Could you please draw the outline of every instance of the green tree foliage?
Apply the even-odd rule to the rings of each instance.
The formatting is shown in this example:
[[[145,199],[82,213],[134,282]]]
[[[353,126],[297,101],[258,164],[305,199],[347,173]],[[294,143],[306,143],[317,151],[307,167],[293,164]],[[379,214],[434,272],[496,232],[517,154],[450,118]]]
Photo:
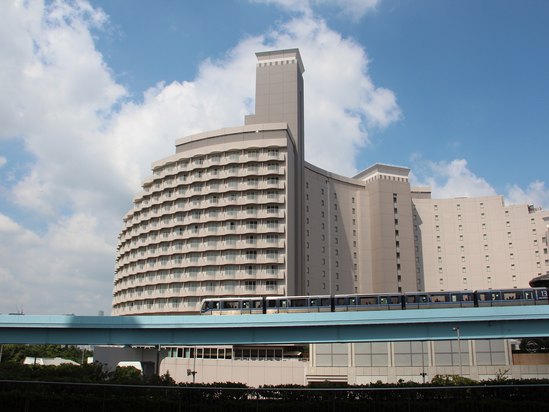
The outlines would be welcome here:
[[[25,357],[48,358],[52,358],[59,357],[72,360],[81,364],[83,358],[85,359],[94,353],[86,349],[80,349],[79,347],[72,345],[32,345],[10,344],[3,345],[2,357],[1,362],[15,362],[20,363],[24,361]]]
[[[143,383],[142,375],[140,371],[136,368],[132,366],[126,367],[116,367],[115,371],[111,374],[110,381],[111,383],[120,384],[134,385]]]

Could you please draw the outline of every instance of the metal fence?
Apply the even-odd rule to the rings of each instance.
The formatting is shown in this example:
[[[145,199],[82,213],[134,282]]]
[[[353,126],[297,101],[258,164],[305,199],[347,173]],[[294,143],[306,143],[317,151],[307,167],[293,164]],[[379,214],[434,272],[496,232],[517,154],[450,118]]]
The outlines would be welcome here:
[[[297,411],[301,412],[348,411],[457,411],[495,411],[499,412],[523,410],[527,408],[539,408],[544,411],[549,401],[549,385],[510,385],[440,386],[344,388],[240,388],[215,386],[203,387],[93,384],[25,381],[0,381],[0,411],[13,412],[78,411],[83,412],[170,411],[215,412],[252,411]]]

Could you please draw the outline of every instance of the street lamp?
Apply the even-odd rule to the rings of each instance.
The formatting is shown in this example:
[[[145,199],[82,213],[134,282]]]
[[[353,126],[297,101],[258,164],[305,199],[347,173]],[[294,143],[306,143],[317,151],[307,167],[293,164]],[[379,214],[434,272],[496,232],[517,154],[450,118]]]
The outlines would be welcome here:
[[[456,332],[457,338],[458,350],[459,362],[459,366],[460,376],[463,376],[462,365],[461,349],[460,336],[460,330],[459,326],[457,327],[453,327],[452,330]]]

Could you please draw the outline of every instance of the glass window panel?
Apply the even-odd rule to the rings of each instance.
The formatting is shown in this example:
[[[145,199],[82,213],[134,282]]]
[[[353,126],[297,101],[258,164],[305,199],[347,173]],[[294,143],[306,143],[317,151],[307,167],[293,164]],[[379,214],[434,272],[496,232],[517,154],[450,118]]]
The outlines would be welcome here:
[[[372,355],[372,366],[377,367],[384,366],[388,366],[388,355],[384,354],[376,354]]]

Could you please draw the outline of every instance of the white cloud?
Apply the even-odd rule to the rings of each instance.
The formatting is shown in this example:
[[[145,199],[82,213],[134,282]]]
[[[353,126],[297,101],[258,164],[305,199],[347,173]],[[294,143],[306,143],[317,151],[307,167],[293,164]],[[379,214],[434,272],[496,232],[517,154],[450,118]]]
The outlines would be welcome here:
[[[476,176],[473,172],[468,169],[467,161],[464,159],[456,159],[450,162],[443,161],[437,162],[424,162],[425,167],[417,167],[411,175],[411,181],[413,185],[420,186],[430,186],[432,191],[433,198],[471,197],[496,195],[496,191],[484,178]]]
[[[7,163],[7,159],[5,157],[1,156],[0,157],[0,167],[2,167]]]
[[[518,185],[514,184],[507,187],[506,202],[512,204],[531,204],[537,207],[542,207],[546,210],[549,209],[549,188],[545,186],[545,182],[541,181],[537,181],[530,183],[526,189],[521,189]]]
[[[255,51],[299,47],[306,67],[306,158],[316,165],[346,175],[354,174],[357,150],[368,143],[368,131],[386,126],[400,117],[395,95],[389,90],[375,86],[368,74],[368,57],[361,46],[331,30],[323,20],[307,12],[262,35],[243,39],[220,60],[203,60],[196,79],[158,84],[146,91],[140,103],[129,101],[124,88],[118,84],[95,46],[91,31],[107,21],[105,15],[84,1],[70,2],[56,1],[46,6],[38,2],[15,2],[4,8],[0,21],[0,49],[4,50],[0,81],[6,88],[0,97],[0,139],[21,138],[33,159],[25,176],[7,190],[16,212],[10,218],[0,214],[0,277],[12,280],[9,287],[0,288],[0,311],[14,311],[14,305],[24,304],[27,311],[47,313],[71,312],[92,313],[100,309],[109,311],[117,236],[124,214],[131,206],[131,201],[154,161],[174,153],[175,139],[196,132],[243,123],[244,115],[252,112],[255,77]],[[41,229],[26,229],[21,222],[43,221]]]
[[[417,186],[427,186],[431,187],[433,198],[473,197],[497,195],[496,190],[483,178],[478,176],[469,169],[466,159],[456,159],[449,162],[445,161],[434,162],[430,161],[425,161],[417,154],[412,157],[413,169],[410,174],[411,184]],[[506,186],[506,192],[504,196],[506,204],[529,204],[549,210],[549,190],[543,181],[536,181],[531,183],[524,189],[515,184]]]

